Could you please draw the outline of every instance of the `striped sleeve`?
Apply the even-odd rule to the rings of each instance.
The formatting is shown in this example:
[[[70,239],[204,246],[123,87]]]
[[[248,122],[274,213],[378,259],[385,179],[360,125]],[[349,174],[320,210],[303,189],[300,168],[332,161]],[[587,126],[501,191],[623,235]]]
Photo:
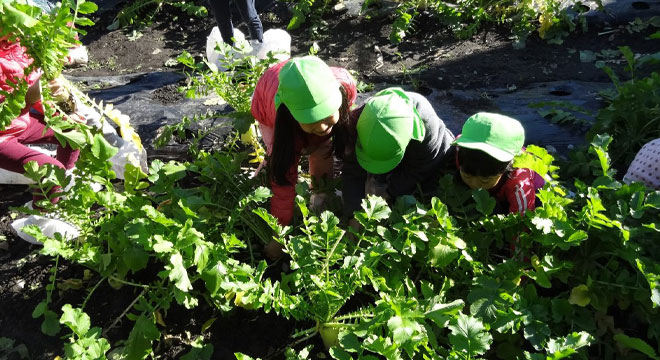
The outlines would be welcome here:
[[[509,213],[518,213],[523,214],[528,210],[535,210],[536,194],[536,187],[534,181],[534,172],[528,169],[517,169],[513,175],[504,186],[504,194],[509,206]]]

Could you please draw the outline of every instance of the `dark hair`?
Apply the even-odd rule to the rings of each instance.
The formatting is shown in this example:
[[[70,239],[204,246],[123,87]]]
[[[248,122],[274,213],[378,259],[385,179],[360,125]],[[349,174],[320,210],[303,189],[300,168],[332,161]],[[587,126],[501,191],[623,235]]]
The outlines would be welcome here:
[[[511,171],[513,160],[506,162],[502,162],[494,158],[484,151],[466,148],[459,146],[457,150],[458,152],[458,162],[462,171],[470,175],[476,176],[489,177],[505,173]]]
[[[291,185],[286,178],[286,175],[295,160],[296,142],[300,139],[304,139],[304,132],[285,104],[281,104],[277,110],[275,120],[273,144],[273,149],[271,153],[269,164],[269,168],[272,179],[279,185]],[[350,132],[346,130],[350,121],[350,117],[347,92],[341,84],[339,89],[342,95],[342,103],[339,109],[339,121],[333,128],[331,133],[334,145],[336,138],[348,139],[345,133]],[[332,150],[326,156],[332,156]],[[337,149],[333,144],[333,150]],[[343,144],[342,146],[342,156],[343,154]],[[335,134],[342,134],[338,136]]]

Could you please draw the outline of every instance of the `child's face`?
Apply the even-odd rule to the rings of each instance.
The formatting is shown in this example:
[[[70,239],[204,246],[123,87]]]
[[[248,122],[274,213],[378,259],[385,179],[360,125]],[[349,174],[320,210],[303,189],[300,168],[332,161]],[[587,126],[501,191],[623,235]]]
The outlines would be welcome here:
[[[311,124],[304,124],[300,123],[300,127],[301,127],[303,131],[309,134],[320,136],[326,136],[330,134],[334,125],[336,125],[339,120],[339,109],[333,114],[326,118]]]
[[[492,176],[485,177],[483,176],[476,176],[465,173],[461,168],[460,174],[463,181],[472,189],[483,189],[488,190],[496,186],[503,174],[499,174]]]

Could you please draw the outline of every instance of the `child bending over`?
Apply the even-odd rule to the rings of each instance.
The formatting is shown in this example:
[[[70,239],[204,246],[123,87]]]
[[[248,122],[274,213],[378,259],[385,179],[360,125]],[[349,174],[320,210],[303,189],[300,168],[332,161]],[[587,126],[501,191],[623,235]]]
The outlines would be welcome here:
[[[513,157],[522,151],[525,137],[523,126],[517,120],[503,115],[491,113],[478,113],[467,119],[463,127],[461,135],[452,143],[458,146],[456,160],[462,181],[472,189],[485,189],[497,200],[496,213],[516,213],[524,214],[526,210],[534,210],[537,205],[536,193],[545,183],[543,177],[531,169],[513,167]]]

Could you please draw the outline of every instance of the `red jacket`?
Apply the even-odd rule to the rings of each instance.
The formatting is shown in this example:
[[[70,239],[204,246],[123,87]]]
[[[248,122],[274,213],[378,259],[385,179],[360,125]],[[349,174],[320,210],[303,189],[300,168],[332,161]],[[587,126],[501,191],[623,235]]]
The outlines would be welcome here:
[[[526,210],[534,210],[536,201],[536,191],[544,186],[545,182],[542,176],[530,169],[524,168],[516,168],[503,176],[495,187],[489,190],[489,193],[494,196],[499,204],[508,204],[508,209],[509,213],[517,212],[523,215]]]
[[[9,42],[4,38],[0,38],[0,89],[10,93],[13,91],[11,84],[15,84],[19,79],[26,78],[29,87],[39,80],[41,72],[36,70],[25,77],[24,71],[33,61],[27,53],[25,48],[18,43],[14,42]],[[25,131],[30,121],[29,116],[30,106],[26,105],[18,117],[11,122],[5,129],[0,130],[0,143],[10,137],[19,135]],[[31,105],[37,109],[41,109],[41,103]],[[5,97],[0,94],[0,103],[4,102]]]
[[[270,205],[272,214],[284,225],[288,225],[292,219],[294,211],[295,185],[298,180],[298,166],[300,158],[305,149],[314,148],[329,141],[330,136],[321,137],[304,133],[292,134],[296,152],[295,160],[286,175],[286,179],[292,185],[279,185],[271,180],[271,188],[273,195]],[[262,128],[267,127],[271,135],[274,131],[276,112],[274,99],[279,83],[278,76],[281,69],[288,60],[277,64],[268,69],[258,81],[253,95],[251,109],[252,115],[259,123]],[[330,67],[336,78],[344,87],[347,93],[349,107],[353,104],[357,96],[356,82],[347,70],[342,68]],[[271,154],[273,142],[272,135],[263,137],[269,155]]]
[[[545,181],[541,175],[530,169],[524,168],[514,168],[513,170],[503,175],[495,186],[488,190],[490,195],[495,197],[499,208],[506,206],[509,213],[519,212],[522,216],[526,210],[534,210],[536,203],[536,191],[544,186]],[[460,170],[460,165],[457,151],[455,159],[457,169]]]

